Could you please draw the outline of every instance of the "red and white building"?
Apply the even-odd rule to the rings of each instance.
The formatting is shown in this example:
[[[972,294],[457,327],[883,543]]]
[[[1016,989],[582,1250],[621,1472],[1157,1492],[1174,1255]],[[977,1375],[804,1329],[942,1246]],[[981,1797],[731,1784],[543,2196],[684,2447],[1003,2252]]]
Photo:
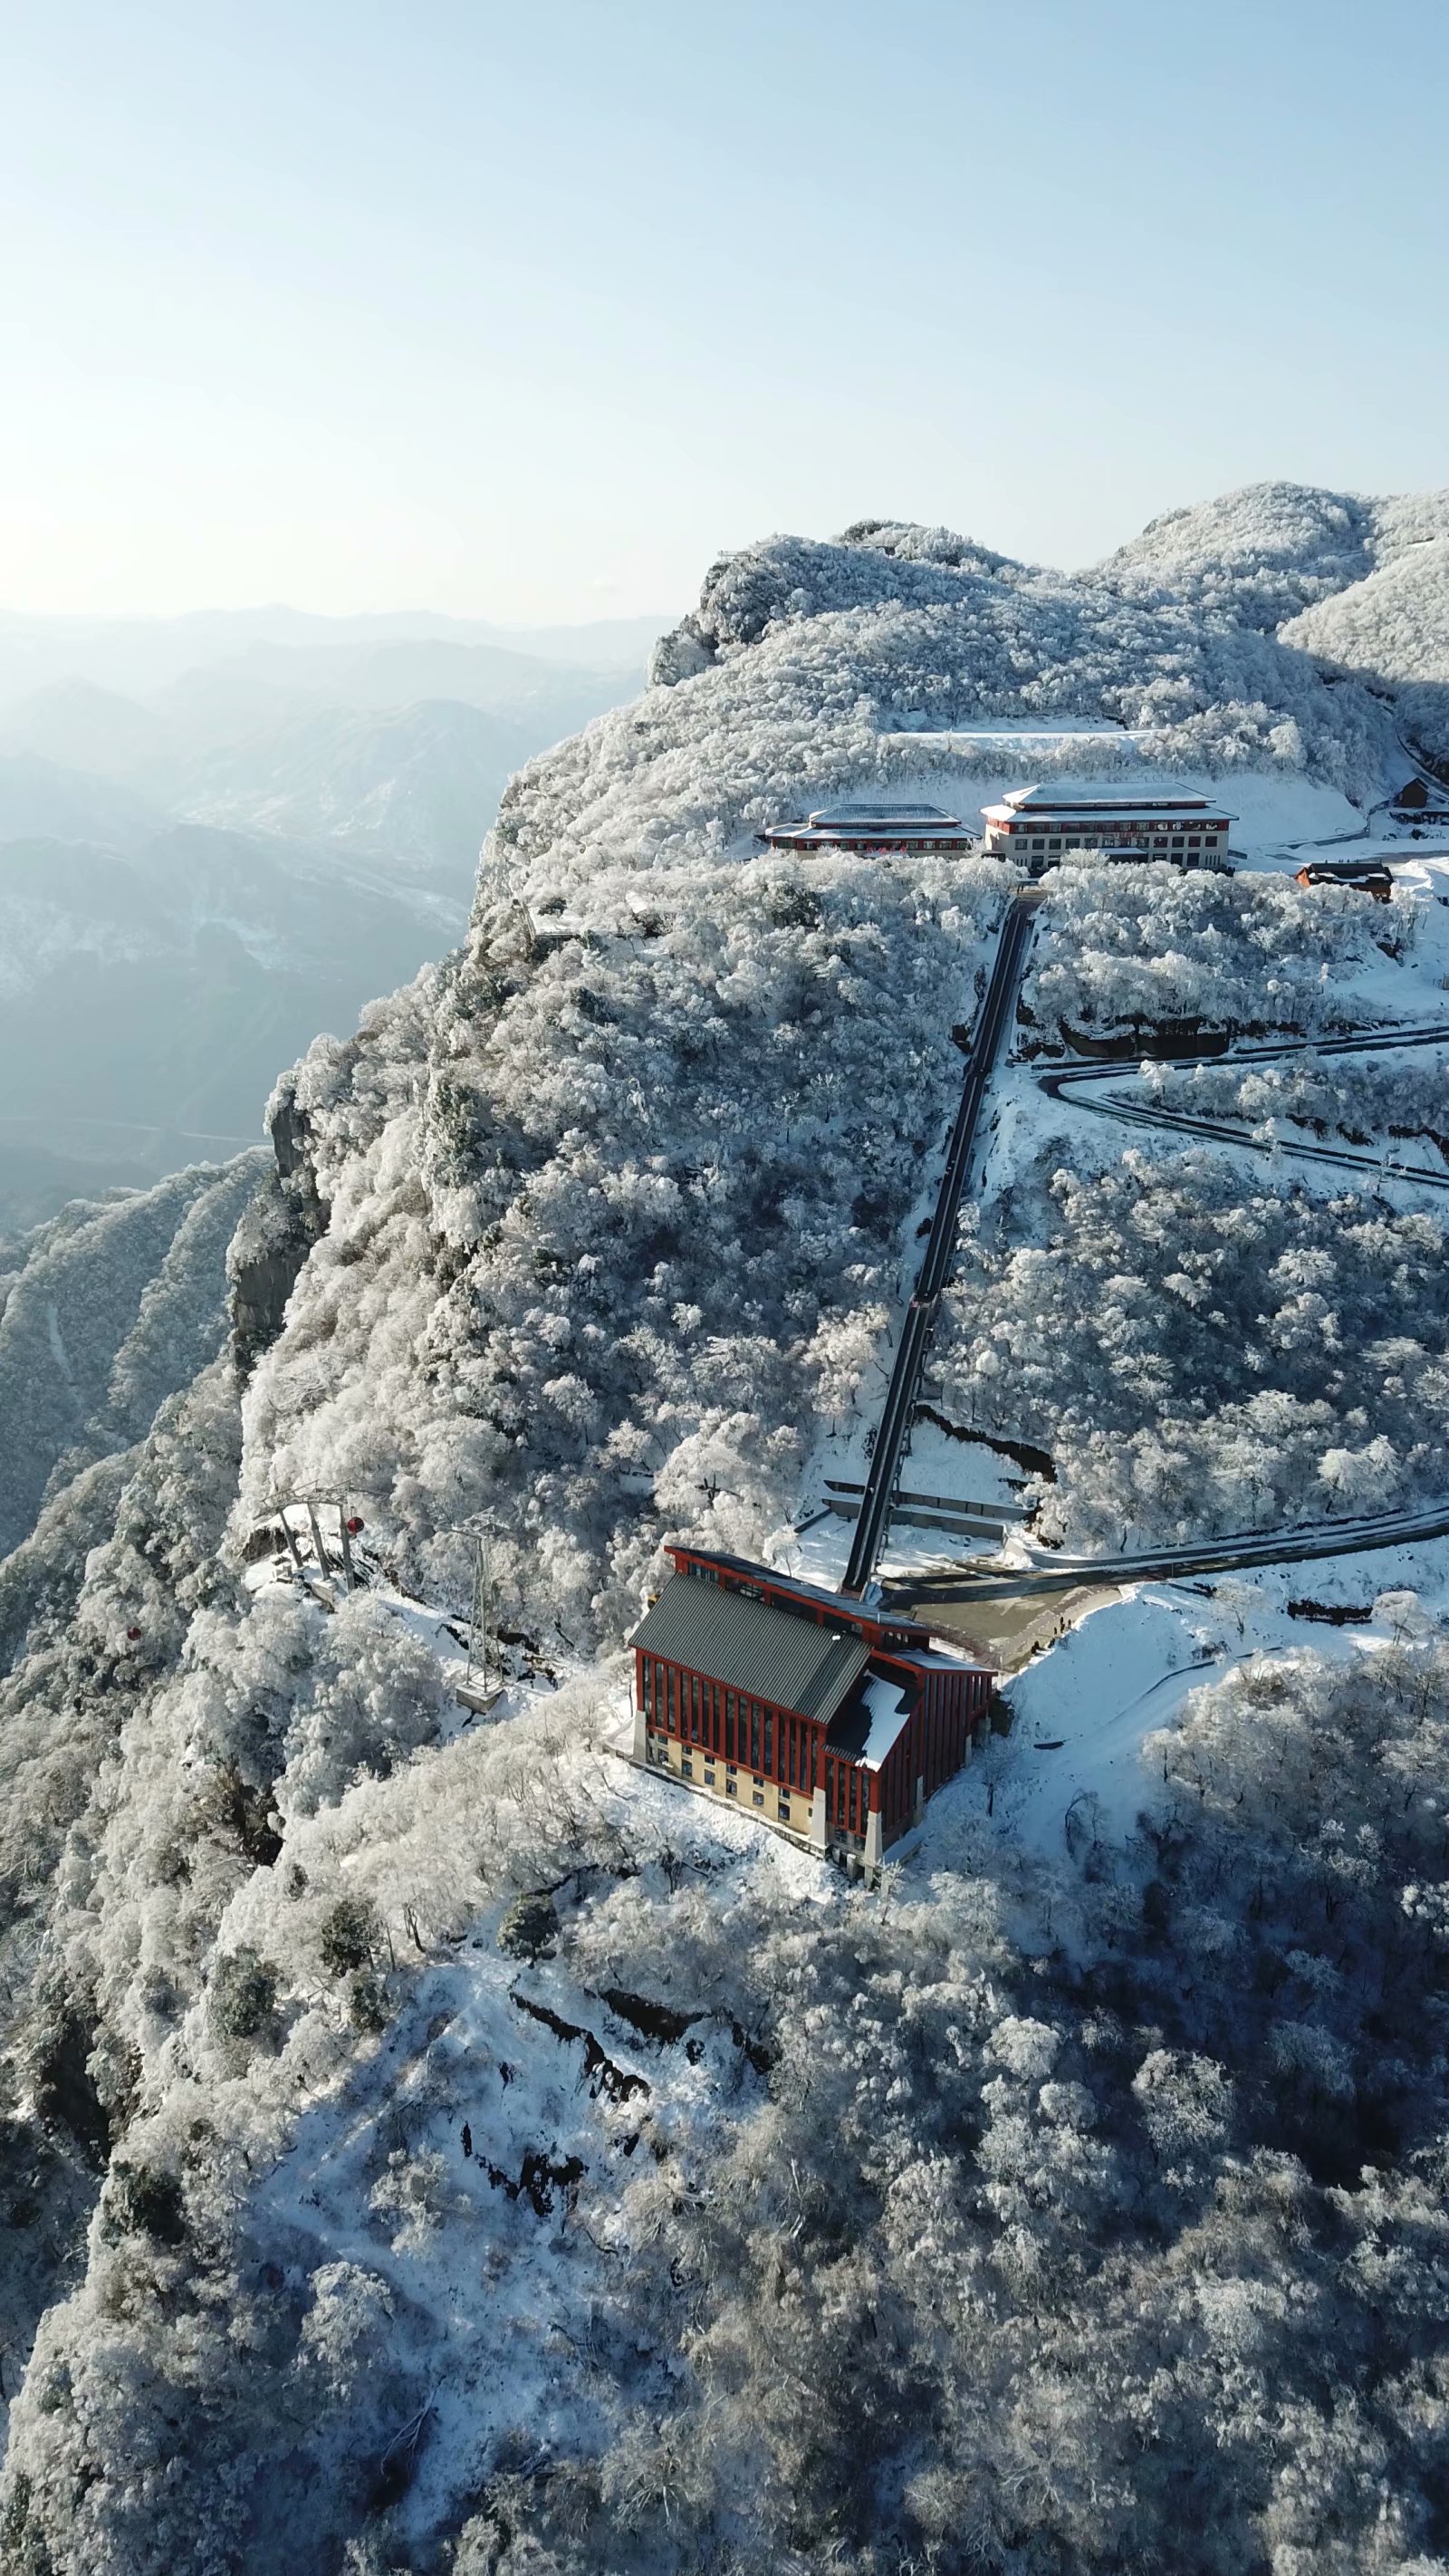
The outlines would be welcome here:
[[[1032,875],[1039,875],[1069,852],[1093,852],[1112,861],[1157,860],[1191,869],[1226,867],[1231,816],[1212,800],[1186,792],[1135,794],[1121,789],[1067,794],[1033,786],[1007,793],[1000,802],[982,809],[984,855],[1008,858]]]
[[[634,1760],[752,1813],[821,1855],[832,1853],[871,1868],[918,1821],[931,1794],[970,1760],[973,1744],[987,1727],[992,1674],[934,1645],[929,1629],[830,1591],[729,1556],[673,1545],[674,1571],[634,1635]]]

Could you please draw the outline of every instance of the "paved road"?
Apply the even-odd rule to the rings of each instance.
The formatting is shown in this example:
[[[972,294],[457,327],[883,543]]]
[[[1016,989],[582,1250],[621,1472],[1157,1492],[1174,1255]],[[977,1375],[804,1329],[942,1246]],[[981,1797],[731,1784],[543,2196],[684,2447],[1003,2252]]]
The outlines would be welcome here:
[[[1253,1565],[1304,1562],[1350,1553],[1372,1552],[1449,1535],[1449,1496],[1415,1511],[1321,1522],[1306,1528],[1234,1534],[1173,1548],[1118,1556],[1067,1556],[1044,1550],[1029,1568],[1014,1572],[989,1564],[977,1575],[966,1563],[940,1575],[923,1575],[887,1588],[893,1598],[921,1603],[983,1601],[1078,1589],[1091,1585],[1174,1579],[1183,1575],[1220,1572]]]
[[[1011,900],[966,1069],[926,1251],[903,1325],[862,1498],[842,1591],[859,1598],[872,1578],[888,1530],[902,1451],[914,1412],[922,1366],[954,1257],[959,1211],[982,1108],[998,1056],[1011,1031],[1033,916],[1040,898],[1034,890],[1022,890]]]
[[[1100,1064],[1051,1070],[1036,1077],[1043,1092],[1087,1112],[1139,1127],[1173,1131],[1265,1155],[1277,1152],[1374,1178],[1400,1177],[1433,1190],[1449,1191],[1449,1173],[1389,1158],[1282,1136],[1275,1144],[1254,1138],[1242,1123],[1202,1118],[1126,1100],[1104,1087],[1139,1078],[1126,1062],[1116,1066]],[[1449,1022],[1434,1025],[1321,1040],[1257,1046],[1208,1057],[1202,1050],[1161,1060],[1184,1067],[1205,1061],[1230,1067],[1248,1067],[1306,1056],[1357,1054],[1449,1045]]]
[[[922,1577],[894,1592],[923,1604],[997,1599],[1080,1588],[1084,1584],[1168,1579],[1185,1574],[1219,1572],[1256,1564],[1309,1561],[1350,1552],[1369,1552],[1449,1535],[1449,1496],[1414,1511],[1322,1522],[1301,1529],[1227,1534],[1212,1541],[1111,1557],[1043,1553],[1031,1567],[1012,1573],[996,1565],[978,1574],[965,1565],[946,1575]],[[1344,1035],[1339,1038],[1257,1045],[1210,1059],[1218,1063],[1253,1065],[1310,1053],[1337,1055],[1449,1044],[1449,1022]],[[1138,1126],[1169,1127],[1240,1147],[1251,1142],[1237,1126],[1136,1107],[1110,1096],[1074,1100],[1074,1105]],[[1038,1077],[1042,1089],[1055,1098],[1123,1079],[1123,1069],[1094,1066],[1053,1070]],[[1382,1158],[1304,1144],[1284,1145],[1285,1151],[1352,1170],[1383,1175]],[[1398,1177],[1449,1190],[1449,1176],[1396,1165]],[[1200,1055],[1187,1054],[1167,1060],[1186,1064],[1204,1060]]]
[[[1022,980],[1031,920],[1041,893],[1023,888],[1009,911],[968,1064],[927,1249],[898,1345],[842,1590],[858,1598],[871,1580],[888,1532],[899,1468],[942,1291],[949,1282],[960,1206],[982,1109]],[[1082,1585],[1147,1580],[1378,1550],[1449,1535],[1449,1496],[1417,1511],[1323,1522],[1299,1530],[1229,1534],[1213,1541],[1117,1557],[1046,1555],[1023,1570],[967,1566],[888,1587],[891,1598],[920,1604],[979,1601],[1079,1589]],[[1180,1132],[1270,1154],[1238,1125],[1132,1104],[1105,1087],[1134,1078],[1128,1066],[1097,1063],[1047,1070],[1036,1077],[1046,1095],[1125,1124]],[[1295,1059],[1449,1045],[1449,1021],[1251,1045],[1221,1055],[1189,1050],[1162,1061],[1184,1065],[1205,1061],[1243,1067]],[[1371,1177],[1397,1176],[1422,1186],[1449,1191],[1449,1173],[1389,1164],[1382,1157],[1284,1139],[1280,1151]]]

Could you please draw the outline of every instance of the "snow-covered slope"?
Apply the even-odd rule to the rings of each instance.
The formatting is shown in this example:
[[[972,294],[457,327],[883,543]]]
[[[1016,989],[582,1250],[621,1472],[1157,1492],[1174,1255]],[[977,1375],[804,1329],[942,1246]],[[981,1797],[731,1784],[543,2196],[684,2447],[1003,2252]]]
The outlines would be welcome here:
[[[18,840],[42,838],[74,842],[97,842],[124,851],[156,829],[163,819],[159,810],[128,788],[82,770],[62,767],[29,751],[0,756],[0,845]]]
[[[1249,631],[1201,625],[1182,608],[1141,608],[1106,590],[1008,566],[986,569],[962,540],[922,562],[885,551],[879,540],[825,548],[775,540],[710,575],[699,614],[658,648],[655,689],[520,774],[507,793],[491,848],[496,864],[564,885],[596,865],[740,847],[754,828],[844,788],[892,787],[922,758],[914,737],[996,717],[1098,716],[1135,731],[1139,755],[1168,767],[1240,767],[1308,776],[1365,803],[1380,793],[1394,738],[1383,708],[1352,685],[1328,688],[1308,659]],[[940,766],[963,781],[1000,767],[1000,744],[977,751],[953,745]],[[1022,745],[1023,775],[1051,766],[1038,745]],[[1057,765],[1080,764],[1067,741]]]
[[[1280,481],[1247,486],[1208,503],[1165,513],[1086,576],[1144,605],[1178,600],[1215,619],[1272,633],[1299,613],[1365,580],[1414,546],[1449,535],[1449,491],[1377,499]]]
[[[51,841],[0,842],[0,1232],[47,1212],[97,1180],[143,1184],[200,1155],[222,1160],[261,1133],[264,1102],[278,1071],[320,1027],[346,1030],[370,995],[390,988],[458,934],[463,909],[413,881],[390,882],[386,865],[365,855],[187,825],[160,828],[122,854],[102,847]]]
[[[1361,581],[1304,611],[1281,629],[1282,640],[1366,681],[1391,685],[1398,714],[1413,743],[1441,763],[1449,759],[1449,533],[1413,544]]]
[[[321,1027],[346,1030],[369,995],[394,988],[458,934],[472,893],[478,848],[508,775],[534,751],[638,687],[643,660],[594,670],[493,645],[440,621],[302,621],[266,617],[178,629],[57,628],[0,618],[0,671],[47,673],[69,651],[99,676],[51,676],[0,711],[0,988],[15,1008],[0,1037],[0,1227],[52,1211],[72,1189],[151,1180],[175,1161],[251,1138],[275,1076]],[[585,637],[607,650],[607,628]],[[244,648],[217,655],[228,635]]]
[[[256,1191],[265,1161],[259,1149],[223,1170],[201,1166],[176,1174],[147,1193],[121,1195],[105,1207],[76,1204],[12,1246],[0,1246],[0,1555],[5,1555],[29,1534],[44,1499],[88,1465],[143,1438],[164,1399],[188,1383],[216,1354],[225,1328],[225,1253],[243,1207]]]
[[[1231,1674],[1164,1742],[1152,1790],[1049,1858],[1002,1830],[970,1783],[941,1797],[899,1882],[855,1891],[617,1763],[625,1635],[669,1531],[772,1549],[811,1447],[873,1387],[960,1081],[949,1029],[969,1017],[1007,886],[990,863],[761,858],[755,828],[839,788],[1001,777],[1002,746],[947,739],[972,717],[1093,716],[1134,734],[1104,760],[1371,802],[1396,754],[1380,702],[1265,635],[1010,564],[940,532],[869,526],[833,548],[776,540],[718,567],[644,697],[528,767],[507,794],[462,948],[303,1059],[272,1101],[273,1163],[231,1239],[233,1346],[141,1422],[178,1337],[161,1312],[106,1326],[138,1401],[105,1393],[101,1436],[0,1576],[0,1627],[26,1648],[0,1692],[0,1967],[10,2046],[0,2169],[20,2251],[0,2284],[6,2350],[25,2356],[0,2513],[24,2576],[582,2576],[996,2570],[1414,2569],[1439,2547],[1441,1931],[1444,1643],[1406,1611],[1365,1654]],[[979,1263],[952,1305],[951,1391],[986,1347],[1072,1442],[1073,1503],[1250,1501],[1333,1448],[1377,1475],[1378,1406],[1416,1473],[1444,1404],[1437,1227],[1074,1138],[1067,1109],[1027,1122],[1007,1087]],[[1195,941],[1229,1001],[1263,970],[1336,991],[1381,917],[1242,879],[1200,890],[1145,870],[1132,888],[1150,986],[1191,989]],[[482,1724],[457,1703],[439,1628],[465,1607],[472,1529],[487,1528],[508,1690]],[[348,1495],[365,1585],[276,1557],[280,1502]],[[65,1331],[66,1234],[35,1247],[13,1292],[22,1365]],[[1117,996],[1121,920],[1094,929],[1088,979]],[[1179,1380],[1198,1343],[1212,1352],[1211,1421]],[[1183,1395],[1181,1441],[1152,1453],[1150,1415]]]

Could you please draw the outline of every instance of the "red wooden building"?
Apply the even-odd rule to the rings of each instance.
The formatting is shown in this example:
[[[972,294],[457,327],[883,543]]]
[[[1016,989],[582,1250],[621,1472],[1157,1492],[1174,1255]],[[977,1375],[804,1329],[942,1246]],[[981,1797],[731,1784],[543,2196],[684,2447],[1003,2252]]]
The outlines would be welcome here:
[[[986,1725],[991,1673],[935,1646],[926,1627],[741,1559],[676,1545],[668,1550],[676,1569],[631,1640],[635,1658],[634,1758],[693,1787],[744,1806],[822,1854],[832,1851],[875,1867],[891,1844],[918,1820],[929,1797],[970,1758],[974,1739]]]

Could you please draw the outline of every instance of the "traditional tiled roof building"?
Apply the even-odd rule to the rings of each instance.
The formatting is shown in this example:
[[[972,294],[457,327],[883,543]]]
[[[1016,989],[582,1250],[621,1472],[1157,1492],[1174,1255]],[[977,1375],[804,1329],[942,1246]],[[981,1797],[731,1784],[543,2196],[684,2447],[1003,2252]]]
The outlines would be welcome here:
[[[635,1658],[634,1758],[692,1787],[744,1807],[821,1854],[833,1852],[871,1867],[916,1822],[933,1791],[969,1760],[974,1738],[986,1725],[991,1674],[933,1646],[928,1629],[738,1558],[672,1546],[675,1570],[631,1640]]]
[[[958,852],[973,848],[973,834],[957,817],[931,804],[899,801],[887,803],[847,802],[812,812],[803,819],[768,826],[755,837],[772,850],[788,850],[807,855],[846,850],[876,855]]]
[[[1232,817],[1217,803],[1190,791],[1134,792],[1126,788],[1060,792],[1037,785],[1007,792],[998,803],[982,808],[984,854],[1008,858],[1038,877],[1070,851],[1084,851],[1120,861],[1156,859],[1188,869],[1225,867]]]

